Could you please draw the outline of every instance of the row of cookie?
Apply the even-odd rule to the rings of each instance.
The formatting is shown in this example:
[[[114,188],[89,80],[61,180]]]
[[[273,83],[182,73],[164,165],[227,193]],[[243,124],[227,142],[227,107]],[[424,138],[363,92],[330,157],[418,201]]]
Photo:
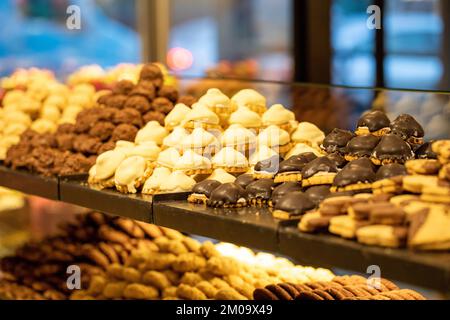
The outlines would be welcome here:
[[[81,85],[71,88],[55,81],[32,84],[25,90],[14,89],[7,91],[2,100],[2,107],[0,110],[0,159],[5,159],[8,148],[16,144],[20,141],[20,135],[29,128],[39,133],[52,133],[56,131],[58,124],[75,122],[77,114],[86,108],[92,107],[102,92],[95,92],[94,87],[87,85]]]
[[[142,99],[148,102],[148,92],[159,95],[162,90],[174,98],[178,98],[178,94],[172,88],[168,89],[162,85],[163,81],[161,72],[158,67],[152,64],[142,66],[139,83],[137,85],[125,80],[118,82],[112,91],[99,97],[97,102],[98,106],[84,110],[77,115],[75,124],[65,124],[58,126],[56,135],[40,135],[33,132],[24,133],[18,145],[9,148],[5,163],[14,168],[23,168],[46,175],[55,175],[81,173],[87,173],[95,160],[97,155],[114,148],[116,141],[122,140],[133,141],[138,131],[144,124],[142,113],[148,109],[141,109],[142,105],[133,103],[124,108],[124,104],[130,95],[130,99]],[[63,161],[67,158],[75,158],[79,161]],[[45,154],[45,157],[29,156],[34,154]],[[156,91],[154,83],[163,87]],[[115,100],[121,100],[122,104],[119,103]]]
[[[85,287],[89,283],[91,276],[104,274],[107,267],[114,263],[124,264],[134,249],[151,250],[156,248],[151,239],[174,233],[169,230],[160,228],[156,226],[118,217],[111,217],[98,213],[90,213],[85,215],[79,215],[76,220],[64,224],[58,229],[58,234],[47,237],[40,241],[27,243],[16,251],[15,255],[6,257],[0,260],[0,272],[2,276],[0,280],[0,297],[8,299],[67,299],[71,292],[66,284],[67,278],[67,266],[76,265],[81,269],[81,282]]]
[[[244,173],[261,160],[277,153],[273,150],[273,146],[268,146],[263,143],[271,144],[275,141],[274,135],[278,135],[282,129],[272,126],[264,130],[259,134],[258,138],[261,144],[256,151],[247,150],[248,146],[238,145],[231,145],[223,148],[211,157],[210,155],[220,144],[215,136],[201,128],[194,129],[190,135],[183,128],[176,128],[170,135],[166,136],[167,130],[154,121],[152,121],[136,133],[135,144],[118,141],[114,150],[102,154],[97,160],[95,166],[91,168],[89,183],[99,185],[103,187],[114,187],[115,183],[111,179],[122,174],[116,174],[116,170],[120,167],[121,162],[132,156],[140,156],[139,160],[135,158],[126,162],[122,167],[127,170],[127,174],[134,183],[136,187],[127,189],[135,193],[151,173],[151,168],[164,167],[174,171],[182,171],[187,175],[210,175],[214,169],[221,169],[234,174]],[[230,127],[223,137],[225,141],[232,136],[236,137],[241,136],[246,129],[239,127]],[[249,154],[249,160],[244,154],[236,150],[243,146]],[[142,165],[130,169],[128,165],[133,161]],[[182,149],[167,146],[175,144]],[[284,131],[288,140],[289,135]]]
[[[233,254],[243,252],[237,248],[234,252],[225,249],[229,245],[222,245],[219,249],[210,242],[200,243],[193,239],[178,234],[176,237],[160,237],[153,242],[159,247],[156,252],[137,250],[133,252],[126,264],[122,265],[115,264],[108,267],[106,277],[100,276],[92,278],[89,287],[73,294],[71,299],[187,299],[192,300],[219,299],[247,300],[252,298],[253,291],[274,281],[288,281],[299,283],[317,280],[327,281],[333,278],[333,274],[327,270],[300,267],[282,259],[269,255],[260,258],[248,249],[243,249],[258,261],[263,260],[267,263],[255,265],[246,260],[237,261]],[[220,253],[227,250],[227,257]]]
[[[390,247],[402,247],[407,244],[410,248],[433,250],[449,250],[448,241],[450,237],[449,227],[450,219],[449,212],[450,206],[443,204],[424,202],[418,196],[410,195],[396,195],[383,194],[375,195],[362,193],[353,196],[341,195],[325,199],[316,211],[309,212],[302,216],[298,226],[301,232],[321,232],[326,231],[347,239],[355,239],[362,244]]]
[[[388,280],[381,278],[375,278],[369,279],[359,276],[338,276],[327,282],[313,282],[301,284],[284,283],[272,284],[260,289],[256,289],[253,294],[255,300],[294,300],[309,301],[338,300],[427,300],[421,294],[413,290],[407,289],[401,289],[396,285]]]

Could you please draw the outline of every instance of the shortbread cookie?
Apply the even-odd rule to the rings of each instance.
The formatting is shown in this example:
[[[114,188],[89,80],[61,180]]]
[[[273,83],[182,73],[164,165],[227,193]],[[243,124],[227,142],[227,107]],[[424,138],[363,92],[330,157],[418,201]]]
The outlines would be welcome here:
[[[439,161],[435,159],[416,159],[414,160],[410,160],[405,163],[405,166],[409,174],[414,175],[414,174],[429,175],[437,175],[441,167],[441,165]]]
[[[369,245],[373,245],[385,247],[401,247],[405,245],[407,234],[407,227],[398,227],[383,225],[370,225],[361,228],[356,231],[356,234],[358,242]]]

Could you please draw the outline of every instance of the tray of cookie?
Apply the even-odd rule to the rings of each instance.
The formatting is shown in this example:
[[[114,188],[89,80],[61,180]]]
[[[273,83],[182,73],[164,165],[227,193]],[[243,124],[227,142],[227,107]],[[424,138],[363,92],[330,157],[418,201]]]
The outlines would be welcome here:
[[[201,235],[269,251],[277,251],[277,237],[278,223],[272,216],[268,208],[262,207],[239,207],[238,204],[225,207],[211,207],[198,202],[186,202],[191,193],[178,193],[176,194],[159,194],[154,196],[153,205],[154,223],[158,225],[171,227],[184,232]],[[222,184],[222,188],[218,191],[224,196],[228,194],[231,198],[237,192],[232,184]],[[214,194],[211,199],[216,199]]]
[[[34,195],[54,200],[59,200],[58,179],[54,177],[45,176],[27,171],[17,169],[17,170],[6,167],[7,166],[0,165],[0,185],[9,188],[17,190],[27,194]]]
[[[443,292],[450,292],[450,254],[446,253],[426,252],[418,252],[397,248],[385,248],[377,246],[368,246],[357,242],[327,234],[313,234],[300,232],[294,227],[280,228],[279,235],[279,253],[289,256],[301,263],[346,269],[362,273],[366,273],[370,266],[376,266],[381,272],[382,276],[400,281],[434,289]],[[379,232],[378,237],[381,241],[392,242],[390,238]]]
[[[59,200],[65,202],[92,209],[107,213],[126,217],[140,221],[153,223],[152,208],[152,196],[144,194],[127,194],[111,189],[105,189],[87,184],[87,175],[69,175],[59,177],[60,198]]]

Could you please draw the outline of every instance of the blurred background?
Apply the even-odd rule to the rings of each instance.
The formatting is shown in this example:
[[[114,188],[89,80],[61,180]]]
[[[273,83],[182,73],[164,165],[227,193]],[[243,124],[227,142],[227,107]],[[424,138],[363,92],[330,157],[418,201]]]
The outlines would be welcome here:
[[[52,69],[60,76],[66,75],[83,65],[96,64],[106,67],[125,62],[135,63],[144,60],[158,60],[166,63],[172,71],[183,76],[198,77],[203,76],[281,81],[298,81],[351,86],[382,87],[450,91],[450,9],[448,0],[323,0],[319,1],[301,0],[130,0],[5,0],[0,2],[0,18],[3,23],[0,39],[0,76],[7,75],[18,67],[34,66]],[[82,23],[80,31],[66,29],[67,7],[72,4],[80,6]],[[382,30],[370,30],[366,24],[369,15],[366,11],[370,4],[377,4],[382,10]]]

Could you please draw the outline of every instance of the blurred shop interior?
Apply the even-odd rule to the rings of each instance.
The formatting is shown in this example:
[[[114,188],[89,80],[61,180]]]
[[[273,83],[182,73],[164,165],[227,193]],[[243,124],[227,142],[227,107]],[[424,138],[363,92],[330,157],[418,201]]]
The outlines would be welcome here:
[[[321,1],[265,0],[224,0],[220,1],[198,0],[143,1],[103,0],[7,0],[0,3],[0,15],[4,25],[0,45],[0,75],[4,76],[19,67],[36,66],[53,70],[62,76],[85,64],[98,64],[105,68],[119,63],[158,59],[168,64],[171,70],[181,75],[195,77],[209,76],[291,82],[295,81],[327,83],[337,85],[449,91],[450,31],[450,9],[447,1],[437,0],[412,1],[404,0],[325,0]],[[81,7],[82,26],[80,30],[68,30],[65,26],[66,13],[64,9],[72,3]],[[379,5],[382,11],[382,29],[370,30],[366,24],[369,15],[365,10],[372,4]]]
[[[121,64],[135,64],[145,61],[158,61],[166,65],[170,73],[176,76],[181,89],[199,97],[212,84],[230,95],[245,87],[252,87],[266,95],[270,105],[279,101],[294,111],[298,119],[315,123],[328,133],[334,127],[350,128],[363,112],[371,108],[384,109],[392,118],[407,111],[425,127],[426,139],[437,139],[450,136],[450,1],[442,0],[166,0],[0,0],[0,20],[3,24],[0,39],[0,77],[7,76],[17,69],[35,67],[52,70],[58,78],[63,79],[83,66],[95,65],[105,69]],[[31,225],[33,237],[39,237],[54,230],[63,217],[54,212],[78,213],[78,209],[39,198],[24,199],[16,192],[0,189],[0,210],[8,210],[10,214],[0,215],[0,256],[6,254],[11,245],[25,240],[30,233],[10,232],[25,224]],[[78,5],[81,11],[81,29],[69,30],[66,26],[68,5]],[[371,5],[377,5],[381,10],[382,29],[368,29],[367,22],[370,15],[366,9]],[[17,214],[31,209],[35,210],[33,215]]]

